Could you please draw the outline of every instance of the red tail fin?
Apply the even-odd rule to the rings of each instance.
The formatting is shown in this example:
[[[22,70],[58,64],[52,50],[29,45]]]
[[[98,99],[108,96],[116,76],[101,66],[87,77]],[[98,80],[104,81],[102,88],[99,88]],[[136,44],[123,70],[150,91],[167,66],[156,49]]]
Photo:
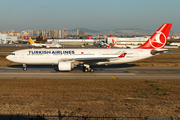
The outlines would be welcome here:
[[[105,49],[109,49],[110,47],[110,46],[109,44],[106,48],[105,46]]]
[[[114,39],[112,39],[113,46],[114,45],[120,45],[116,43]]]
[[[27,35],[25,39],[28,39],[28,37]]]
[[[43,41],[46,37],[45,35],[43,38]]]
[[[140,46],[135,49],[154,49],[158,48],[163,49],[164,47],[168,36],[172,25],[172,23],[166,23],[168,24],[163,24],[148,40],[141,46]]]
[[[92,35],[91,35],[86,39],[91,39]]]

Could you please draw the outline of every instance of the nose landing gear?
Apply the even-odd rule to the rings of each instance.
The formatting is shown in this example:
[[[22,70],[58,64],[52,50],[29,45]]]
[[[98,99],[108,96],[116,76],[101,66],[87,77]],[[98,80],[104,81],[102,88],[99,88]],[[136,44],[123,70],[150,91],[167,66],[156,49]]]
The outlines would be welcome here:
[[[26,64],[23,64],[23,70],[26,71],[27,69],[27,68]]]

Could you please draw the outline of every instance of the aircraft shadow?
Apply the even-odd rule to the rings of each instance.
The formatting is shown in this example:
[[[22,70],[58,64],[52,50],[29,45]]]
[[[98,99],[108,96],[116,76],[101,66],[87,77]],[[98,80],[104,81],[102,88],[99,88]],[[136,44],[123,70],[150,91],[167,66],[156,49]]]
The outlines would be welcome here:
[[[38,116],[40,115],[35,116],[25,115],[0,115],[0,119],[3,120],[45,120],[45,117],[43,116]]]
[[[96,70],[102,70],[115,69],[126,68],[130,67],[139,66],[135,64],[118,64],[116,65],[109,65],[107,66],[103,65],[97,66],[93,66],[93,69]],[[27,69],[52,69],[56,71],[57,72],[59,72],[58,67],[57,65],[51,66],[53,65],[27,65]],[[23,66],[21,65],[10,65],[12,66],[7,66],[8,68],[15,69],[23,69]],[[71,69],[74,70],[82,70],[83,68],[83,66],[76,66],[78,67]]]
[[[92,66],[95,71],[98,70],[103,70],[114,69],[118,69],[132,67],[137,66],[139,65],[133,64],[118,64],[116,65],[110,65],[106,66],[104,65],[96,66]],[[81,70],[84,68],[81,66],[79,66],[73,69],[74,70]]]
[[[52,69],[56,70],[57,69],[58,71],[58,66],[57,65],[51,66],[53,65],[27,65],[27,69]],[[12,66],[8,66],[6,67],[11,68],[14,69],[12,68],[17,69],[23,69],[23,66],[21,65],[10,65]]]

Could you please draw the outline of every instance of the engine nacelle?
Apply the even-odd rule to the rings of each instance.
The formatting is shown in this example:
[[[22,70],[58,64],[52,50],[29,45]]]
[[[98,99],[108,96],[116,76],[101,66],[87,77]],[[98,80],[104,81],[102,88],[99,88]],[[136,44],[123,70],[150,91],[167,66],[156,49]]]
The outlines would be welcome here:
[[[60,62],[58,63],[58,67],[59,71],[71,71],[72,68],[77,67],[71,62],[67,61],[65,62]]]

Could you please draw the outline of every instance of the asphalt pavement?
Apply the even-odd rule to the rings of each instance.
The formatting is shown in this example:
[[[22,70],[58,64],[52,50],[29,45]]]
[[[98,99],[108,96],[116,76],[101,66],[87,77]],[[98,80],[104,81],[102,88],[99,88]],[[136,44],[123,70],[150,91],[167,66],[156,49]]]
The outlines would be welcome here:
[[[78,67],[68,72],[59,72],[57,66],[27,66],[28,70],[23,72],[22,65],[15,65],[13,66],[6,67],[4,66],[0,66],[0,79],[77,79],[75,80],[82,79],[130,79],[176,79],[180,79],[180,67],[143,67],[131,66],[127,66],[121,67],[120,65],[118,66],[98,66],[94,67],[95,72],[91,73],[90,72],[86,73],[82,71],[82,67]]]

